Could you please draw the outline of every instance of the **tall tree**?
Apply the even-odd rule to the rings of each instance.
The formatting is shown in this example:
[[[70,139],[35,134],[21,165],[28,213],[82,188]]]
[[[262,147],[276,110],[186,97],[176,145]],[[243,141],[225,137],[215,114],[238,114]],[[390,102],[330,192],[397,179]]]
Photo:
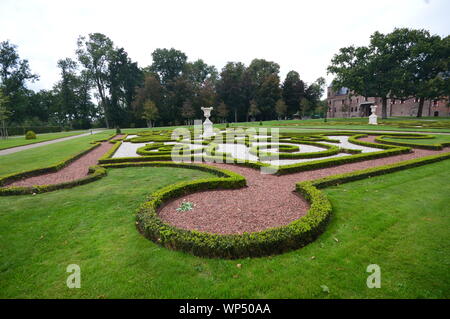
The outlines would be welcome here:
[[[392,33],[384,34],[377,32],[371,35],[369,46],[356,47],[352,46],[339,49],[339,53],[334,56],[328,69],[328,72],[336,75],[332,86],[336,88],[343,87],[348,87],[357,94],[367,97],[372,96],[382,98],[382,118],[387,118],[387,101],[390,96],[398,95],[406,85],[405,80],[409,78],[408,74],[407,63],[411,56],[411,47],[415,43],[420,30],[412,30],[405,28],[395,29]]]
[[[182,73],[186,66],[187,56],[182,52],[173,48],[169,49],[156,49],[152,54],[153,62],[150,68],[151,71],[157,73],[160,79],[162,84],[164,85],[182,75]]]
[[[191,125],[192,120],[195,116],[196,113],[193,107],[191,102],[187,100],[188,101],[183,102],[181,113],[182,117],[186,120],[186,124],[189,125]]]
[[[218,107],[217,111],[217,115],[222,121],[226,121],[227,118],[229,113],[229,110],[227,106],[224,102],[221,102]]]
[[[15,121],[20,122],[26,118],[29,99],[28,98],[30,93],[26,86],[27,81],[33,82],[38,79],[37,75],[32,73],[27,59],[21,60],[17,51],[17,46],[12,44],[8,41],[4,41],[0,43],[0,86],[3,90],[3,94],[8,98],[6,105],[7,109],[11,112],[11,116]]]
[[[57,85],[57,89],[59,89],[58,117],[59,121],[59,125],[62,127],[67,121],[71,121],[76,116],[78,103],[77,98],[77,94],[76,89],[78,84],[77,81],[78,81],[76,73],[77,69],[77,65],[76,62],[69,58],[59,60],[57,64],[61,71],[61,81]]]
[[[7,129],[6,122],[9,118],[10,114],[6,106],[8,101],[8,98],[4,95],[2,90],[0,88],[0,138],[3,139],[7,139],[8,137],[8,133]]]
[[[220,74],[220,78],[217,83],[217,91],[219,99],[231,108],[234,120],[234,122],[238,122],[238,120],[244,120],[247,116],[247,112],[248,96],[245,84],[245,76],[246,68],[244,64],[240,62],[228,62],[223,68]]]
[[[164,120],[170,116],[164,109],[164,95],[165,97],[164,89],[160,82],[155,74],[147,72],[144,77],[143,85],[136,87],[135,92],[135,97],[132,103],[132,107],[133,113],[138,118],[142,118],[144,103],[148,100],[153,101],[158,110],[160,117]]]
[[[150,100],[146,100],[144,103],[143,107],[142,118],[145,119],[149,128],[153,126],[153,122],[158,118],[158,110],[154,102]]]
[[[112,50],[110,57],[110,61],[108,67],[108,87],[110,94],[111,119],[115,125],[125,126],[129,124],[132,118],[132,109],[131,105],[135,94],[135,88],[142,82],[142,73],[135,62],[132,62],[123,48],[121,48]]]
[[[403,88],[406,92],[400,95],[415,97],[419,99],[419,104],[417,117],[421,117],[425,100],[439,99],[450,95],[450,70],[449,66],[450,48],[450,36],[443,38],[437,35],[431,36],[428,31],[422,30],[417,34],[417,42],[411,46],[411,56],[407,62],[408,77],[406,84]]]
[[[279,79],[278,75],[273,73],[266,77],[264,81],[261,85],[257,87],[255,94],[255,98],[258,108],[261,112],[261,115],[264,120],[269,120],[275,118],[275,108],[276,102],[281,98],[281,92]]]
[[[276,114],[277,112],[278,119],[282,119],[286,116],[287,112],[287,108],[288,110],[286,103],[281,99],[279,99],[276,103],[275,108]]]
[[[322,97],[324,93],[326,83],[324,77],[320,77],[306,88],[304,96],[305,98],[301,100],[301,104],[304,108],[300,110],[303,115],[310,114],[319,106]],[[305,101],[306,100],[309,102],[305,103]]]
[[[300,104],[301,99],[305,96],[305,86],[304,82],[300,78],[299,73],[295,71],[289,71],[282,85],[282,96],[284,101],[287,106],[287,114],[292,115],[298,111]]]
[[[86,40],[86,38],[81,36],[78,38],[77,45],[78,47],[76,51],[78,58],[81,63],[89,72],[94,81],[104,114],[107,128],[109,128],[111,115],[109,104],[110,105],[108,88],[109,84],[109,65],[113,51],[113,41],[103,34],[99,33],[91,33]]]
[[[257,120],[257,118],[261,113],[255,100],[251,100],[249,108],[248,113],[251,118],[253,118],[253,120]]]

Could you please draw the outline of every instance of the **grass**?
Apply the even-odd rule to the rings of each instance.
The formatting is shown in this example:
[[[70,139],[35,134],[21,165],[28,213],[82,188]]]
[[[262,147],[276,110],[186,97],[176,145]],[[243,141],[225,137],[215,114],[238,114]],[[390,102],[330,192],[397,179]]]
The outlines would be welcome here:
[[[134,215],[136,209],[152,191],[175,182],[209,176],[205,173],[193,170],[169,168],[138,168],[110,169],[108,176],[96,182],[71,189],[33,196],[0,197],[0,298],[264,298],[450,298],[450,242],[448,234],[449,225],[450,160],[426,166],[325,189],[333,204],[334,214],[326,231],[313,243],[299,250],[273,257],[235,260],[205,259],[162,248],[142,236],[136,231]],[[67,276],[66,266],[75,263],[81,266],[81,289],[68,289],[65,284]],[[381,289],[367,289],[366,283],[368,264],[378,264],[381,268]],[[329,293],[323,291],[321,285],[329,287]]]
[[[86,149],[91,145],[90,142],[102,139],[110,136],[115,132],[112,130],[108,130],[96,134],[85,136],[70,140],[27,150],[20,151],[15,153],[0,156],[0,176],[22,171],[44,167],[54,164],[78,153]]]
[[[450,132],[450,118],[446,117],[436,118],[422,118],[420,119],[407,117],[403,118],[397,117],[385,119],[378,119],[379,125],[368,125],[368,118],[329,118],[326,123],[323,119],[292,120],[262,121],[263,127],[267,126],[284,128],[313,129],[333,129],[356,130],[378,130],[383,131],[387,130],[404,131],[438,132]],[[231,126],[260,126],[258,121],[254,122],[231,123]]]
[[[16,136],[10,137],[5,140],[0,139],[0,150],[20,146],[32,144],[41,142],[48,141],[60,138],[72,136],[81,134],[87,131],[71,131],[69,132],[61,132],[53,133],[37,134],[37,138],[30,140],[26,140],[24,136]]]

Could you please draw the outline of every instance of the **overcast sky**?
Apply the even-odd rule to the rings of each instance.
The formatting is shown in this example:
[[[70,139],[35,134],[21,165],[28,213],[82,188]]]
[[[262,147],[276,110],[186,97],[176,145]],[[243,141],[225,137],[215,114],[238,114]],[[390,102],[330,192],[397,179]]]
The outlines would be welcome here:
[[[35,89],[50,89],[59,78],[57,59],[74,56],[78,36],[96,32],[103,33],[112,39],[116,46],[124,47],[130,57],[142,67],[151,64],[151,52],[157,48],[175,48],[186,53],[190,61],[202,58],[206,63],[215,65],[219,71],[228,61],[240,61],[248,65],[253,58],[262,58],[280,63],[282,81],[289,70],[297,70],[304,81],[311,82],[324,75],[329,83],[332,76],[326,76],[326,68],[334,54],[342,47],[352,45],[366,45],[373,31],[389,32],[398,27],[423,28],[441,36],[448,36],[450,29],[450,0],[349,0],[331,1],[319,0],[301,1],[275,0],[271,1],[233,0],[166,0],[154,1],[122,0],[118,1],[84,0],[69,1],[31,0],[0,0],[0,41],[7,40],[17,45],[20,57],[29,60],[32,71],[40,75],[40,80],[28,87]]]

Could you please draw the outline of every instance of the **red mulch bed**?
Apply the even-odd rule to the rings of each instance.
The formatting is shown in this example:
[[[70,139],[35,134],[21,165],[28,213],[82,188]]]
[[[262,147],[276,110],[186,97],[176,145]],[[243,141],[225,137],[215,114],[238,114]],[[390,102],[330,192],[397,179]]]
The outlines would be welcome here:
[[[285,225],[306,214],[309,207],[305,200],[294,194],[295,186],[297,182],[316,179],[324,177],[393,163],[440,153],[449,152],[450,148],[439,151],[416,149],[412,153],[371,160],[328,168],[320,169],[281,176],[263,175],[259,170],[228,164],[210,164],[214,166],[228,169],[243,175],[247,179],[248,187],[242,189],[209,191],[196,193],[179,198],[168,203],[160,209],[159,214],[160,218],[169,224],[179,228],[221,234],[239,234],[264,230],[270,227],[275,227]],[[192,202],[195,206],[193,210],[185,212],[176,211],[183,200]],[[362,140],[371,141],[375,138],[371,136]]]
[[[102,142],[100,146],[89,152],[57,172],[45,174],[16,181],[7,186],[23,186],[46,185],[67,182],[82,178],[87,176],[89,167],[97,164],[99,158],[109,150],[114,145],[108,142]],[[122,135],[114,137],[116,139],[122,137]]]

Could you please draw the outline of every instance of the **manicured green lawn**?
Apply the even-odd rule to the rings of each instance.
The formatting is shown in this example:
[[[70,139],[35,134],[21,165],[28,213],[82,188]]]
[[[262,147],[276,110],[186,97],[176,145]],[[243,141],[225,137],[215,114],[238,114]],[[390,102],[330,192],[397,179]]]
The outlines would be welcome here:
[[[22,171],[49,166],[76,154],[86,149],[91,145],[90,142],[106,138],[112,135],[114,133],[113,129],[95,134],[81,137],[70,140],[21,151],[11,154],[0,156],[0,176]]]
[[[134,212],[150,193],[159,188],[175,182],[208,176],[205,172],[175,168],[136,168],[110,169],[108,176],[96,182],[75,188],[31,196],[0,197],[0,298],[63,298],[304,298],[450,298],[450,248],[449,225],[450,160],[430,165],[326,189],[334,208],[334,214],[326,231],[313,243],[301,249],[281,255],[263,258],[232,260],[206,259],[162,248],[140,235],[135,228]],[[81,289],[66,288],[66,266],[77,263],[81,268]],[[381,289],[367,289],[366,283],[368,264],[378,264],[381,268]],[[321,285],[329,287],[329,293],[323,291]]]
[[[267,126],[284,128],[315,129],[334,129],[357,130],[378,130],[382,131],[386,130],[405,131],[441,132],[450,132],[450,118],[446,117],[438,118],[423,118],[418,120],[417,118],[394,118],[396,117],[383,120],[379,119],[379,126],[368,125],[368,118],[329,118],[326,123],[323,119],[291,120],[267,121],[262,122],[263,127]],[[231,123],[231,126],[255,126],[260,127],[259,121],[254,122]]]
[[[71,131],[69,132],[48,133],[42,134],[37,134],[37,138],[30,140],[26,140],[24,136],[16,137],[17,136],[10,137],[5,140],[0,139],[0,150],[9,148],[14,147],[37,143],[56,139],[66,137],[82,134],[88,131]]]

